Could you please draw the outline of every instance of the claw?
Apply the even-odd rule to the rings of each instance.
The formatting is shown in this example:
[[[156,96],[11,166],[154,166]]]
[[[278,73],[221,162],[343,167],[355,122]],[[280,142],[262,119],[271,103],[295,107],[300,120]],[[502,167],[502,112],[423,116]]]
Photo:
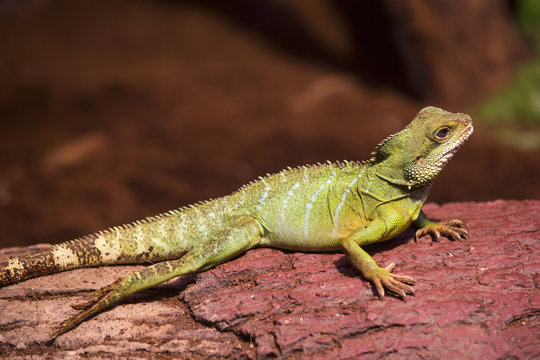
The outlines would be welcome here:
[[[392,271],[395,267],[396,266],[395,263],[391,262],[393,263],[391,263],[384,268],[386,270],[389,272],[393,272]]]
[[[117,283],[114,283],[97,290],[92,293],[84,300],[80,302],[71,305],[71,307],[77,310],[83,310],[92,306],[95,304],[109,292],[111,291],[116,284]]]
[[[80,311],[80,312],[64,321],[51,335],[53,340],[57,338],[57,337],[74,328],[93,315],[106,308],[118,302],[122,296],[118,291],[118,282],[116,282],[99,290],[90,295],[86,301],[71,306]]]
[[[377,291],[378,297],[382,300],[385,295],[385,289],[398,296],[405,302],[408,294],[414,295],[415,292],[411,285],[415,283],[414,279],[409,276],[392,274],[391,272],[395,267],[395,263],[391,263],[384,268],[379,268],[370,280],[372,281]]]
[[[463,222],[458,219],[452,219],[445,223],[447,225],[453,227],[463,227]]]
[[[435,241],[439,241],[441,234],[447,237],[451,240],[462,240],[467,238],[468,234],[467,230],[463,228],[463,224],[460,220],[454,219],[447,222],[441,223],[433,222],[422,228],[417,230],[415,234],[415,241],[417,241],[423,236],[428,234],[435,238]]]
[[[372,281],[375,286],[380,300],[383,300],[385,293],[384,288],[381,282],[381,280],[380,278],[376,278]]]

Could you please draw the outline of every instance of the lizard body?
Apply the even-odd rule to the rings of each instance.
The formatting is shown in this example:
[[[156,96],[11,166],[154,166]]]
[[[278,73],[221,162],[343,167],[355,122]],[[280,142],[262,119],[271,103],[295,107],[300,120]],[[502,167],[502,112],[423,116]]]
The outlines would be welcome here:
[[[374,284],[380,297],[384,296],[386,289],[405,299],[407,293],[414,294],[413,279],[408,276],[392,274],[393,264],[380,268],[361,246],[395,237],[411,225],[418,228],[416,236],[431,234],[438,237],[442,234],[456,240],[468,234],[457,219],[443,224],[429,220],[421,210],[434,178],[473,131],[472,122],[468,115],[450,113],[434,107],[423,108],[406,128],[380,142],[369,162],[339,162],[285,169],[279,173],[262,177],[244,186],[231,195],[197,204],[62,243],[41,251],[12,258],[0,264],[0,287],[30,278],[76,268],[118,264],[155,263],[91,294],[86,303],[75,306],[82,311],[64,322],[54,333],[53,338],[73,328],[94,314],[117,303],[128,294],[152,287],[180,275],[206,270],[233,258],[254,247],[263,246],[302,251],[319,251],[342,250],[363,276]]]

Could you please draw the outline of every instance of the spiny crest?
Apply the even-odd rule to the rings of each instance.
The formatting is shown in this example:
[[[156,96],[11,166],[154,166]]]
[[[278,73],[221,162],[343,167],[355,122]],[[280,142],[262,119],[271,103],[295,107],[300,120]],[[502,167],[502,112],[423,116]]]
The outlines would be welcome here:
[[[180,214],[186,211],[209,203],[215,201],[215,199],[210,199],[208,200],[202,201],[175,209],[153,216],[146,217],[146,218],[133,221],[132,222],[102,230],[93,234],[94,235],[100,236],[123,230],[128,230],[133,228],[139,226],[152,223],[173,216]]]
[[[365,165],[369,163],[368,161],[350,161],[346,160],[340,161],[332,161],[328,160],[324,163],[318,162],[314,164],[297,166],[298,167],[288,167],[276,173],[271,174],[269,173],[265,174],[265,176],[259,176],[257,180],[254,180],[245,185],[240,188],[243,189],[261,181],[263,181],[271,177],[285,174],[296,171],[314,170],[318,168],[324,168],[331,167],[351,169],[358,166]]]
[[[383,140],[376,146],[374,151],[371,154],[372,156],[368,162],[373,164],[376,160],[377,156],[383,147],[387,144],[393,139],[407,129],[404,129],[388,136]]]

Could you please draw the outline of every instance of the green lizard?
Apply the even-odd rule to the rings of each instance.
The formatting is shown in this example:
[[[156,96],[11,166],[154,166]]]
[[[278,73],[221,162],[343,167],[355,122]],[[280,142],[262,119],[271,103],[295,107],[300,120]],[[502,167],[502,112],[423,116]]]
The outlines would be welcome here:
[[[231,195],[193,205],[62,243],[41,251],[11,258],[0,264],[0,287],[30,278],[82,267],[119,264],[155,263],[139,271],[134,272],[89,296],[85,303],[75,306],[80,312],[67,320],[52,334],[53,338],[73,328],[94,314],[117,303],[128,294],[155,286],[180,275],[207,270],[231,259],[254,247],[265,246],[302,251],[327,251],[342,250],[365,278],[373,283],[380,298],[385,295],[385,288],[405,300],[407,294],[414,294],[414,280],[410,276],[392,274],[393,263],[381,269],[361,246],[389,239],[403,232],[412,224],[417,230],[415,238],[428,234],[438,237],[442,234],[456,240],[468,235],[459,219],[441,223],[430,221],[421,209],[435,177],[474,130],[471,119],[467,114],[447,112],[432,106],[421,110],[412,122],[401,131],[388,137],[378,145],[371,159],[366,162],[340,162],[290,168],[247,184]]]

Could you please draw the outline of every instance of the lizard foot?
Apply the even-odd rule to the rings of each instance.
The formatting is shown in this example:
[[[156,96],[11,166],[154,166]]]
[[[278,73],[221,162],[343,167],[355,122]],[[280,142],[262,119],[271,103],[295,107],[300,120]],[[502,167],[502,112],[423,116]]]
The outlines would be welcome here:
[[[83,303],[76,304],[71,307],[81,311],[77,314],[69,318],[60,325],[51,335],[52,339],[54,339],[66,332],[74,328],[96,313],[119,302],[123,296],[121,291],[119,281],[112,284],[101,289],[90,295],[89,299]]]
[[[78,310],[83,310],[89,307],[90,307],[100,300],[104,295],[112,290],[112,288],[115,284],[114,283],[97,290],[89,295],[88,296],[84,301],[76,303],[71,305],[72,308]]]
[[[378,295],[381,300],[385,295],[385,288],[389,291],[400,297],[402,300],[406,301],[406,294],[415,295],[414,289],[409,285],[414,285],[415,282],[413,278],[409,276],[392,274],[391,272],[394,268],[396,264],[392,263],[387,266],[388,267],[376,269],[370,278],[376,288]]]
[[[462,240],[467,238],[468,233],[460,220],[455,219],[445,222],[441,223],[435,222],[431,222],[423,228],[417,230],[415,234],[415,241],[417,241],[423,236],[428,234],[435,238],[437,242],[440,238],[441,234],[447,237],[452,240]]]

